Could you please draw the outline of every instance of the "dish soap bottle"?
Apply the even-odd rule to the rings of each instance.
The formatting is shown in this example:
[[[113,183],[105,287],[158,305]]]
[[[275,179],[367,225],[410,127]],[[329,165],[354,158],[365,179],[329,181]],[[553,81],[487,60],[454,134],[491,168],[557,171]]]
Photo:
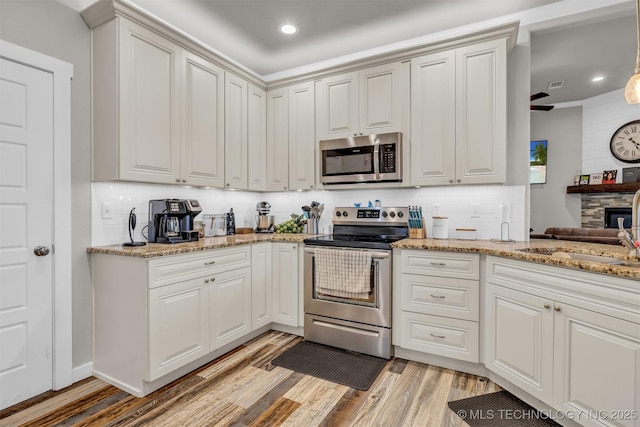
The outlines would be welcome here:
[[[227,235],[235,235],[236,233],[235,222],[235,218],[233,210],[231,207],[229,213],[226,214],[226,225]]]

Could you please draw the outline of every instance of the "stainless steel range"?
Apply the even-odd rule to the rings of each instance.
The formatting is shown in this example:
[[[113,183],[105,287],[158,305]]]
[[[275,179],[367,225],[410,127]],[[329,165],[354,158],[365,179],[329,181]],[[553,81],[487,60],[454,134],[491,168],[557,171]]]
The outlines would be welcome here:
[[[408,237],[408,207],[360,208],[347,207],[333,209],[333,235],[305,239],[304,280],[305,340],[389,359],[393,356],[391,340],[391,318],[392,270],[391,243]]]

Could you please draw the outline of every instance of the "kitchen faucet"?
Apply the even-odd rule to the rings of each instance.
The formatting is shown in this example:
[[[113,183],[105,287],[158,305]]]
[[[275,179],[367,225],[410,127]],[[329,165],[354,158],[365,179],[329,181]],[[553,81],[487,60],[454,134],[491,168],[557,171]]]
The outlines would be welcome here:
[[[639,220],[640,210],[640,189],[635,194],[632,204],[632,219],[631,234],[625,231],[623,225],[623,218],[618,218],[618,223],[620,232],[618,233],[618,237],[623,245],[629,249],[629,256],[640,258],[640,230],[639,226],[640,222]]]

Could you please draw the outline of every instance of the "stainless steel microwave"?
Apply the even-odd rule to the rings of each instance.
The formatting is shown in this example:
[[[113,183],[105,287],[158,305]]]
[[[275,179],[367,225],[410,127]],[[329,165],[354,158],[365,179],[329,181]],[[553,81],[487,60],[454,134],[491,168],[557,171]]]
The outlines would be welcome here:
[[[400,182],[402,178],[402,132],[361,136],[330,140],[323,140],[319,142],[321,157],[321,169],[320,182],[324,184],[331,184],[377,182]]]

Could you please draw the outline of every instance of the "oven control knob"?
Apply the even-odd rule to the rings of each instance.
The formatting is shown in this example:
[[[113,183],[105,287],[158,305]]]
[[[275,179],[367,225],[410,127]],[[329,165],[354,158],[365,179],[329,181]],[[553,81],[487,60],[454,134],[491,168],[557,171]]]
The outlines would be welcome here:
[[[382,215],[385,219],[388,215],[389,214],[385,211],[384,212],[383,210]]]
[[[346,210],[342,212],[343,217],[348,217],[348,213]]]
[[[396,215],[394,211],[391,211],[390,214],[391,218],[394,218]]]
[[[340,211],[336,211],[336,213],[335,213],[337,217],[340,217],[342,215]]]
[[[402,211],[399,211],[397,215],[399,218],[402,218],[404,215]]]

